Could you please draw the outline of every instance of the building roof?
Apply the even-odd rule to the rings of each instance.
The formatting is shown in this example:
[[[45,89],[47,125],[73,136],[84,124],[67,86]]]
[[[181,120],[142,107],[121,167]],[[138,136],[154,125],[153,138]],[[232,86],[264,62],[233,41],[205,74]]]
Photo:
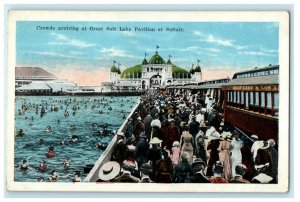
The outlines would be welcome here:
[[[199,65],[198,64],[195,68],[194,72],[201,72],[201,69]]]
[[[120,70],[113,64],[113,66],[111,68],[111,72],[114,72],[120,74]]]
[[[58,78],[54,75],[39,67],[15,67],[15,78],[18,79],[29,79],[34,80],[45,79],[56,79]]]
[[[263,76],[251,77],[243,78],[233,79],[227,83],[223,83],[223,86],[243,85],[262,85],[275,84],[279,84],[279,79],[278,75],[271,75],[267,76]]]
[[[258,72],[268,70],[275,69],[279,69],[279,65],[270,65],[265,67],[259,68],[255,67],[255,68],[248,70],[238,72],[233,75],[233,78],[236,78],[238,74],[239,75],[247,73]]]
[[[147,59],[145,57],[144,60],[142,62],[143,65],[147,65],[148,63]]]
[[[155,52],[155,53],[151,58],[149,61],[149,64],[166,64],[162,57],[159,55],[158,56],[158,52]]]
[[[121,78],[141,78],[142,66],[142,64],[138,64],[140,65],[137,65],[133,67],[128,68],[121,73]]]

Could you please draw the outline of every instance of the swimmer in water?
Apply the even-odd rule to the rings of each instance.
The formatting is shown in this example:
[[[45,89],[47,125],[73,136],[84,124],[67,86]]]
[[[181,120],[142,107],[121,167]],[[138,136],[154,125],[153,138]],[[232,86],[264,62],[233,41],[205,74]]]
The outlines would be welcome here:
[[[42,160],[39,165],[39,171],[44,172],[47,170],[47,165],[46,165],[44,160]]]
[[[45,143],[46,142],[42,139],[40,139],[39,141],[39,145],[40,143],[41,145]]]
[[[74,137],[73,135],[70,141],[71,143],[75,143],[78,142],[78,136],[74,135]]]
[[[60,124],[60,119],[59,120],[58,118],[57,123]]]
[[[48,151],[47,156],[48,158],[52,158],[55,157],[54,151],[54,147],[50,146]]]
[[[25,158],[20,166],[20,169],[23,171],[25,171],[29,169],[29,165],[27,160]]]
[[[38,177],[37,182],[45,182],[45,181],[44,177]]]
[[[62,176],[58,176],[57,172],[55,171],[57,170],[53,170],[52,169],[51,174],[49,178],[49,181],[52,182],[57,182],[59,178],[65,179],[70,175]]]
[[[52,130],[49,124],[44,131],[47,133],[53,132],[52,131]]]
[[[73,178],[72,177],[72,182],[81,182],[80,173],[80,171],[75,171],[75,174]]]
[[[21,137],[26,134],[24,133],[23,129],[21,129],[17,132],[17,136]]]
[[[63,166],[64,164],[64,169],[67,169],[70,165],[70,159],[69,161],[66,157],[64,160]]]
[[[60,145],[65,145],[65,144],[64,140],[61,140],[60,143]]]

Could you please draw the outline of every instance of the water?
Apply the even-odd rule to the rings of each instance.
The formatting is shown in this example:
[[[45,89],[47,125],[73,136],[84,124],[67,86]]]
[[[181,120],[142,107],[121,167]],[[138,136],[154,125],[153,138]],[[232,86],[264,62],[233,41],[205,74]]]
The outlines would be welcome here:
[[[88,164],[94,164],[103,151],[99,150],[95,145],[98,141],[108,145],[112,138],[112,135],[104,136],[97,135],[97,131],[101,130],[105,124],[108,124],[107,130],[117,131],[124,121],[124,117],[127,117],[136,103],[139,97],[104,97],[100,96],[90,97],[69,97],[65,96],[59,97],[35,96],[27,97],[16,97],[15,106],[16,106],[15,115],[15,126],[16,132],[23,128],[25,135],[21,137],[15,136],[15,181],[24,182],[36,182],[38,177],[42,177],[48,182],[51,170],[55,169],[60,177],[69,174],[73,174],[65,179],[59,178],[58,182],[71,182],[74,171],[80,171],[82,181],[86,176],[83,171],[84,166]],[[26,171],[22,171],[18,168],[22,163],[23,159],[27,159],[29,164],[30,169]],[[42,160],[46,160],[47,171],[43,173],[38,170],[38,165]],[[47,158],[46,156],[49,146],[54,146],[55,158]],[[65,158],[70,159],[70,168],[64,169],[63,163]],[[78,135],[79,142],[71,144],[70,140],[73,135]],[[19,113],[19,109],[22,109],[22,104],[29,107],[24,113]],[[51,126],[52,132],[48,133],[44,131],[48,125]],[[42,106],[48,111],[41,117],[41,110]],[[71,130],[70,125],[76,124],[76,130]],[[57,112],[51,110],[51,106],[59,108]],[[64,113],[66,109],[69,112],[69,116],[65,118]],[[44,140],[46,144],[39,144],[40,139]],[[79,109],[74,110],[72,106],[79,106]],[[64,140],[65,145],[60,144],[60,140]],[[38,104],[38,111],[35,109]],[[110,111],[109,106],[112,108]]]

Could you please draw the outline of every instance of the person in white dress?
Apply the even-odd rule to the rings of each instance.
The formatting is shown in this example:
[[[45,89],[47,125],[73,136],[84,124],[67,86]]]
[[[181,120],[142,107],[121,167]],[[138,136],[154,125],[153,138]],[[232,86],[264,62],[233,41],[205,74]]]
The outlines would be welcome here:
[[[235,169],[236,165],[241,164],[242,162],[242,156],[241,149],[243,145],[243,141],[241,140],[237,131],[234,131],[233,135],[234,135],[233,139],[231,143],[231,160],[232,176],[235,176]]]

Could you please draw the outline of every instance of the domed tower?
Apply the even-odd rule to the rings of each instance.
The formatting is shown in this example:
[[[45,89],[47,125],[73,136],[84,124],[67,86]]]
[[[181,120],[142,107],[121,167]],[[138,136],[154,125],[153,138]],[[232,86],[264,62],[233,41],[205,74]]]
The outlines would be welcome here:
[[[113,61],[113,64],[111,68],[110,75],[110,82],[116,83],[117,80],[120,79],[121,72],[119,68],[119,64],[120,65],[119,63],[117,68],[116,65],[116,61]]]
[[[192,79],[196,81],[197,82],[203,81],[202,80],[202,75],[201,68],[199,64],[200,60],[197,61],[197,66],[195,67],[194,72],[192,75]],[[192,68],[193,70],[193,67]]]

